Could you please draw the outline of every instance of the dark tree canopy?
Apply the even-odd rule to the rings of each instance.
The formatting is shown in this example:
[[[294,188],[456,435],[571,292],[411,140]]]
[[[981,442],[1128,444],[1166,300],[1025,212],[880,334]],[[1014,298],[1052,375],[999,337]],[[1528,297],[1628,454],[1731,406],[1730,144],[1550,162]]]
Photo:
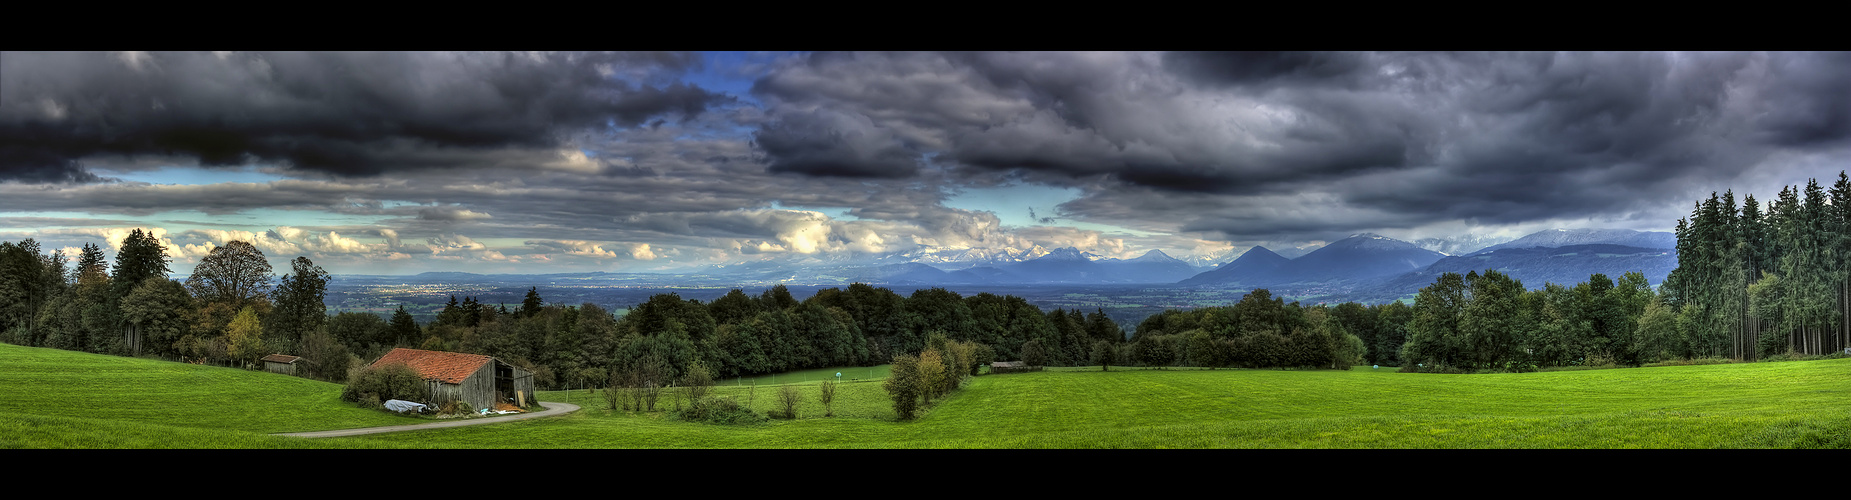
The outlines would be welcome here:
[[[145,233],[140,229],[135,229],[123,240],[111,273],[112,286],[117,297],[124,297],[148,278],[159,278],[166,279],[171,271],[169,265],[171,261],[166,255],[163,245],[151,234]]]
[[[209,302],[229,304],[242,304],[263,299],[269,294],[272,281],[272,269],[262,252],[249,243],[241,241],[232,241],[223,246],[214,248],[198,265],[185,283],[196,298]]]
[[[308,333],[316,330],[326,323],[325,294],[331,275],[305,257],[298,257],[292,261],[292,274],[283,277],[274,292],[274,309],[270,316],[271,324],[265,331],[291,341],[299,340]]]

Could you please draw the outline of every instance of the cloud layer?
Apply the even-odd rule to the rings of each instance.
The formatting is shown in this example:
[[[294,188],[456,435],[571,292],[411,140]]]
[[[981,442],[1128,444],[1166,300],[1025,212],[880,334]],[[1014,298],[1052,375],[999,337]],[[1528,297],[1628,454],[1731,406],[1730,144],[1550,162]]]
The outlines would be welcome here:
[[[179,263],[233,239],[249,239],[281,262],[300,253],[371,269],[418,271],[464,263],[515,272],[536,264],[577,269],[651,269],[756,259],[837,260],[968,250],[1030,252],[1068,246],[1107,256],[1132,257],[1156,247],[1175,255],[1224,255],[1255,243],[1287,248],[1368,231],[1406,238],[1565,226],[1666,229],[1708,191],[1731,188],[1768,198],[1782,186],[1837,174],[1851,148],[1851,55],[1828,53],[875,53],[749,54],[739,67],[711,68],[708,56],[690,53],[5,53],[0,62],[0,234],[74,246],[156,226]],[[1081,195],[1024,228],[1007,225],[989,210],[946,204],[957,189],[1013,184],[1077,188]],[[259,170],[275,181],[175,184],[123,181],[116,177],[186,168]],[[714,90],[716,73],[751,75],[744,94]],[[999,198],[989,206],[1012,213],[1026,208]]]

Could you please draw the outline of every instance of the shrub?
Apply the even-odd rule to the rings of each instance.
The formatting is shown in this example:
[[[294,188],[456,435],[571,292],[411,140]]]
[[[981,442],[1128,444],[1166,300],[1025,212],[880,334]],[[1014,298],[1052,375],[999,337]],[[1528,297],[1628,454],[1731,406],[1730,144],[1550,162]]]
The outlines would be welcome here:
[[[836,393],[836,382],[832,380],[825,380],[819,386],[819,402],[825,406],[825,417],[833,417],[832,407],[832,403]]]
[[[428,387],[424,379],[413,369],[401,363],[394,363],[381,366],[372,366],[363,368],[350,375],[341,397],[344,401],[355,402],[370,401],[376,403],[394,399],[423,402],[428,400]]]
[[[629,393],[626,389],[613,385],[602,390],[601,395],[608,401],[610,410],[630,411],[629,398]]]
[[[351,353],[347,347],[334,340],[334,338],[323,330],[318,329],[304,336],[300,351],[303,358],[299,365],[303,371],[297,375],[324,381],[341,381],[343,377],[350,375],[352,367],[350,363]],[[289,352],[278,349],[276,352]]]
[[[471,404],[465,401],[459,400],[452,400],[442,404],[438,410],[438,414],[449,415],[466,415],[475,413],[475,410]]]
[[[697,362],[691,364],[684,375],[682,384],[686,391],[690,401],[702,399],[707,395],[714,383],[711,373],[705,365]]]
[[[692,401],[688,407],[676,415],[683,420],[690,421],[732,425],[765,422],[767,418],[754,412],[731,399],[707,396]]]
[[[1594,368],[1614,368],[1617,364],[1617,360],[1613,355],[1606,351],[1596,351],[1588,354],[1584,359],[1582,366]]]
[[[988,365],[996,360],[996,354],[994,348],[988,344],[980,343],[976,343],[970,372],[970,376],[978,376],[981,368]]]
[[[778,393],[778,403],[782,409],[781,418],[794,419],[798,417],[798,408],[801,404],[803,400],[802,393],[794,386],[790,385],[786,385],[781,387]]]
[[[933,349],[926,349],[919,357],[918,368],[924,388],[922,394],[928,403],[935,397],[948,392],[946,370],[941,353]]]
[[[882,384],[893,400],[897,420],[913,420],[918,408],[918,400],[924,385],[918,369],[919,360],[916,356],[900,355],[893,358],[890,377]]]
[[[1021,349],[1021,360],[1031,367],[1038,366],[1043,366],[1047,363],[1047,358],[1042,346],[1038,340],[1031,340],[1024,343]]]

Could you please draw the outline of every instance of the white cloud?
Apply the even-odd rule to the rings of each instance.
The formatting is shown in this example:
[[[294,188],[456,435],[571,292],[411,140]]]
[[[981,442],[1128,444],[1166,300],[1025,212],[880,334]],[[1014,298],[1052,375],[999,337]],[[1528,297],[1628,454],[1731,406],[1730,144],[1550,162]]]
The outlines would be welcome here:
[[[528,240],[523,244],[540,249],[542,253],[535,255],[541,258],[551,259],[546,254],[553,253],[563,253],[567,255],[583,256],[600,259],[615,258],[618,254],[603,248],[602,244],[579,240]]]
[[[600,161],[587,155],[584,151],[577,149],[564,149],[559,151],[557,160],[541,164],[542,168],[582,174],[599,174],[603,169]]]
[[[659,257],[652,249],[650,244],[645,243],[632,244],[630,251],[632,258],[639,260],[653,260]]]

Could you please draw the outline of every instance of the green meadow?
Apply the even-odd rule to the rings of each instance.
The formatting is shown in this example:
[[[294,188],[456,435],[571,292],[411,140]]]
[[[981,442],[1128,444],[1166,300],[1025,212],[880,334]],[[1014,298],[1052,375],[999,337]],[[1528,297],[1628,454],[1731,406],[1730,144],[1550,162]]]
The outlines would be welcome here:
[[[1351,371],[1075,369],[976,377],[912,422],[896,422],[878,380],[840,383],[833,417],[826,417],[816,397],[819,379],[796,382],[806,398],[796,419],[730,427],[679,421],[668,415],[677,402],[664,396],[653,413],[612,411],[600,396],[586,391],[540,392],[541,400],[578,403],[585,409],[567,416],[487,425],[332,439],[287,438],[265,434],[419,422],[338,402],[339,385],[266,373],[87,354],[0,344],[0,448],[1464,448],[1851,448],[1851,359],[1480,375],[1410,374],[1359,367]],[[778,387],[764,378],[714,389],[762,412],[774,407]]]

